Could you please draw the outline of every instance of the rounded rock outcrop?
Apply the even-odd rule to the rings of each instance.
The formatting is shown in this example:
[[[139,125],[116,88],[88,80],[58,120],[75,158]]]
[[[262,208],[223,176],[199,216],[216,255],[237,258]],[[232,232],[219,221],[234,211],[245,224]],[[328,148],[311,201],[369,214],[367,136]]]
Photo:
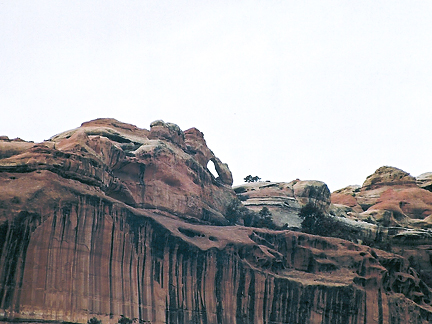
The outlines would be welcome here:
[[[167,140],[185,149],[185,137],[184,133],[179,126],[173,123],[166,123],[162,120],[158,120],[151,123],[150,128],[150,132],[148,136],[149,139],[162,139]]]
[[[377,169],[372,175],[368,176],[364,183],[363,182],[362,188],[366,190],[379,188],[379,187],[391,185],[392,186],[398,185],[409,186],[416,186],[416,179],[408,173],[400,169],[393,167],[388,166],[384,166]]]
[[[328,187],[324,182],[313,180],[308,180],[306,181],[299,181],[294,184],[293,188],[295,197],[302,207],[308,205],[312,205],[325,212],[327,212],[330,205],[330,191]]]

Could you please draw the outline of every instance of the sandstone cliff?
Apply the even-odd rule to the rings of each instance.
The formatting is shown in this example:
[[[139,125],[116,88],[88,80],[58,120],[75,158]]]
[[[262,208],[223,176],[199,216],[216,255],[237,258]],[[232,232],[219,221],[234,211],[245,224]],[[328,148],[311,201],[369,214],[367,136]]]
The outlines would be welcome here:
[[[77,129],[60,134],[43,143],[34,144],[6,138],[0,140],[0,321],[42,322],[47,321],[84,323],[93,316],[114,324],[122,314],[143,323],[390,323],[426,323],[432,321],[431,290],[405,257],[337,238],[328,238],[286,230],[280,231],[240,226],[228,226],[224,215],[227,205],[235,198],[230,170],[207,147],[202,133],[195,129],[183,132],[177,125],[156,121],[148,131],[110,119],[101,119],[86,123]],[[269,199],[274,206],[291,202],[294,209],[311,202],[330,212],[330,195],[324,184],[319,182],[295,182],[288,184],[257,184],[259,190],[269,190],[268,197],[277,192],[279,197]],[[213,177],[206,167],[209,162],[214,164],[219,178]],[[255,191],[248,187],[252,199]],[[288,220],[298,216],[293,212]]]
[[[332,203],[339,207],[344,206],[349,209],[348,219],[356,221],[360,224],[365,224],[361,221],[367,221],[373,233],[371,241],[375,241],[376,245],[403,256],[409,260],[411,265],[417,272],[423,281],[432,287],[432,230],[432,192],[430,192],[430,173],[423,174],[416,178],[404,171],[393,167],[385,166],[378,169],[366,179],[362,186],[351,186],[335,191],[331,197]]]

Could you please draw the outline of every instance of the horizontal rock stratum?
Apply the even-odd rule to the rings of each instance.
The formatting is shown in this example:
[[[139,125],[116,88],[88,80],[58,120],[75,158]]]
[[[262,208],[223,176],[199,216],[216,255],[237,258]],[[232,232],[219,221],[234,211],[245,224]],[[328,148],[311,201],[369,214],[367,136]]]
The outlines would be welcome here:
[[[303,324],[432,323],[431,290],[406,257],[334,237],[325,237],[288,230],[275,230],[230,224],[226,217],[227,208],[236,198],[228,165],[220,161],[207,146],[202,133],[195,128],[183,131],[175,124],[157,121],[147,130],[111,119],[100,119],[81,124],[79,128],[57,135],[42,143],[33,143],[0,137],[0,322],[63,322],[86,323],[89,318],[96,317],[106,323],[116,323],[122,315],[143,323],[231,323]],[[239,194],[246,195],[245,205],[257,210],[267,204],[278,215],[280,223],[294,219],[299,224],[298,211],[312,202],[325,213],[333,211],[327,186],[320,181],[295,181],[290,183],[251,184]],[[350,201],[346,208],[358,209],[356,218],[368,204],[381,202],[365,196],[363,200]],[[379,190],[380,181],[389,185],[384,175],[381,180],[370,180],[369,190]],[[416,186],[416,179],[400,177],[401,186]],[[214,177],[206,166],[213,162],[218,175]],[[414,209],[413,215],[426,215]],[[289,210],[289,218],[283,215],[284,210]]]

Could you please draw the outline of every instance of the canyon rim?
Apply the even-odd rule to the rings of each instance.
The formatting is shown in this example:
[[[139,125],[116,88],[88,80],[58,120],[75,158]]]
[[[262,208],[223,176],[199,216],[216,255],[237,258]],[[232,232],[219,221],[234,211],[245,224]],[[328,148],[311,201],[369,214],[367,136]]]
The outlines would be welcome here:
[[[288,182],[253,182],[234,187],[231,171],[207,146],[202,132],[195,128],[183,131],[177,125],[159,120],[151,123],[149,131],[112,119],[103,118],[83,123],[81,127],[56,135],[41,144],[0,136],[0,323],[18,322],[43,323],[85,323],[94,316],[106,323],[116,323],[123,316],[141,323],[180,323],[353,324],[397,324],[408,323],[423,324],[432,322],[432,177],[428,172],[417,178],[402,170],[388,166],[380,167],[359,186],[349,186],[331,193],[324,182],[313,180],[295,180]],[[319,227],[303,228],[306,217],[310,217]],[[209,172],[208,163],[213,164],[217,174]]]

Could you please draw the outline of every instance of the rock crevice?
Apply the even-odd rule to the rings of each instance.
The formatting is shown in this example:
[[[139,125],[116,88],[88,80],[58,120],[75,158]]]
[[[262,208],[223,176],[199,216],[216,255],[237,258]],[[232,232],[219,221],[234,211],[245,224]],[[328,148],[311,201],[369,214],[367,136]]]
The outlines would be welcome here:
[[[37,144],[0,138],[0,312],[0,322],[62,322],[85,323],[94,316],[106,323],[116,323],[121,315],[143,323],[163,323],[274,324],[297,323],[307,324],[422,323],[432,321],[431,292],[424,274],[416,271],[412,260],[396,254],[337,238],[324,237],[292,231],[226,225],[225,210],[237,195],[231,187],[232,176],[227,165],[219,160],[207,146],[202,133],[194,128],[183,132],[177,125],[156,120],[147,131],[112,119],[100,119],[81,124],[79,128],[54,136],[48,141]],[[303,206],[312,205],[323,212],[344,214],[331,203],[327,186],[322,181],[296,181],[289,183],[256,183],[234,188],[250,209],[258,209],[268,205],[275,220],[293,227],[299,227],[298,213]],[[386,195],[384,190],[379,197],[367,198],[375,204],[384,203]],[[406,240],[409,236],[399,229],[390,235]],[[207,168],[209,161],[213,161],[218,177],[213,176]],[[430,238],[424,233],[414,239],[426,241]],[[413,182],[406,175],[401,178],[404,185]],[[364,204],[351,201],[353,209]],[[374,181],[374,191],[379,189],[379,181]],[[405,214],[409,207],[398,206]],[[424,245],[423,252],[427,254],[430,248]],[[371,236],[379,232],[370,230]]]

